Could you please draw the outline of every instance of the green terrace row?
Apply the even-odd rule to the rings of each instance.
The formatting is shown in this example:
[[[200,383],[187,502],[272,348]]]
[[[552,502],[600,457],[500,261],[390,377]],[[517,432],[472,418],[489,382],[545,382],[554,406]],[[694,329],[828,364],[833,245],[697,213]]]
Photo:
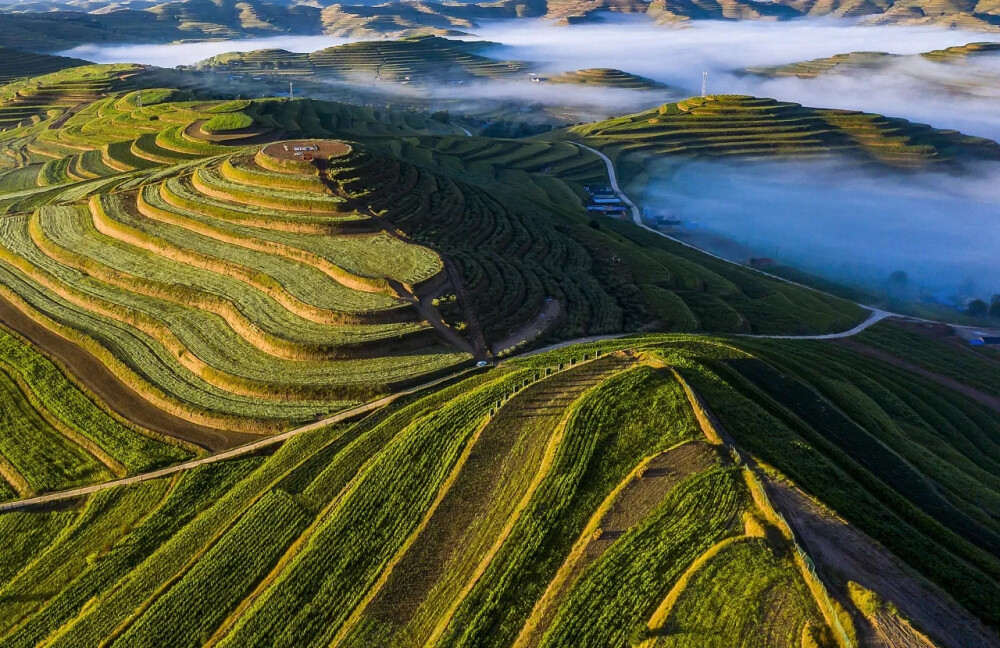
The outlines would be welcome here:
[[[384,276],[414,287],[441,272],[440,260],[431,251],[370,230],[361,236],[323,237],[273,227],[262,217],[254,228],[231,229],[239,220],[253,217],[256,191],[266,200],[270,194],[259,183],[294,178],[259,166],[253,156],[243,156],[217,165],[218,195],[230,198],[236,189],[242,202],[216,198],[206,220],[204,196],[179,176],[139,191],[92,199],[88,208],[45,209],[10,230],[12,270],[27,274],[20,279],[39,281],[74,310],[112,319],[166,345],[170,366],[144,367],[132,350],[90,339],[87,346],[109,364],[126,364],[131,382],[173,411],[198,412],[208,420],[258,427],[244,418],[279,419],[284,409],[291,420],[303,420],[303,411],[326,412],[348,399],[366,397],[421,376],[441,371],[464,358],[438,347],[428,326],[416,322],[408,306],[395,297]],[[314,189],[291,194],[336,207],[337,202],[315,176],[300,176],[297,183]],[[184,209],[178,197],[186,192],[196,211]],[[253,397],[291,402],[247,405]],[[384,358],[387,351],[402,353],[408,360]],[[289,377],[283,384],[268,384],[276,374]],[[264,420],[260,429],[274,428],[280,421]]]
[[[669,369],[645,364],[628,354],[614,353],[554,367],[552,357],[535,357],[533,365],[507,365],[394,404],[356,423],[316,430],[294,437],[269,457],[234,460],[198,468],[172,480],[157,480],[98,493],[71,510],[27,511],[0,515],[0,528],[17,532],[24,542],[2,548],[5,585],[0,591],[0,640],[6,645],[109,646],[208,645],[214,646],[523,645],[627,645],[645,641],[683,646],[687,632],[658,633],[663,627],[696,630],[723,643],[747,632],[829,643],[830,631],[769,511],[756,505],[743,468],[705,441],[684,391]],[[739,605],[718,609],[720,571],[744,582]],[[632,415],[638,408],[651,414],[640,421]]]
[[[670,155],[813,155],[837,152],[857,153],[888,166],[922,166],[930,162],[954,160],[964,154],[989,159],[1000,158],[1000,146],[990,140],[962,135],[954,131],[940,131],[925,125],[861,112],[804,108],[800,105],[744,96],[716,96],[690,99],[639,114],[572,128],[567,133],[599,147],[607,148],[615,154]]]
[[[192,448],[129,424],[100,405],[85,389],[70,379],[53,363],[17,336],[5,330],[0,330],[0,385],[5,405],[1,416],[3,432],[0,436],[0,499],[31,496],[42,492],[78,486],[157,468],[193,456]]]

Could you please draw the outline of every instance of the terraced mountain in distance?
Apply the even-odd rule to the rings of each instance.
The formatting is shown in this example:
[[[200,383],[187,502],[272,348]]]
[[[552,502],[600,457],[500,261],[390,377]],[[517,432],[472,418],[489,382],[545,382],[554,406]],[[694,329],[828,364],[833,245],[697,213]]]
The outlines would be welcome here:
[[[760,157],[851,155],[861,160],[894,167],[924,167],[941,163],[959,163],[964,160],[1000,159],[1000,145],[993,141],[874,114],[843,110],[816,109],[774,99],[735,95],[720,95],[695,98],[664,105],[657,109],[602,122],[574,127],[558,132],[556,136],[584,142],[601,149],[621,163],[630,160],[641,165],[644,160],[675,155],[717,157],[755,156]]]
[[[280,50],[263,50],[222,54],[198,63],[196,68],[212,70],[224,70],[233,74],[276,75],[300,78],[426,83],[442,83],[526,76],[527,63],[513,61],[501,61],[481,55],[490,43],[461,41],[432,36],[418,36],[389,41],[364,41],[337,46],[305,54],[298,54]]]
[[[591,68],[542,76],[538,81],[545,83],[568,84],[635,90],[652,90],[667,89],[666,85],[651,79],[619,70],[608,68]]]
[[[915,55],[901,55],[884,52],[853,52],[805,61],[776,66],[749,68],[745,72],[762,76],[776,77],[791,76],[803,78],[812,78],[831,73],[845,73],[858,70],[876,70],[883,69],[891,65],[913,60],[924,60],[942,63],[962,63],[978,57],[1000,56],[1000,43],[990,42],[973,42],[965,45],[930,51]]]

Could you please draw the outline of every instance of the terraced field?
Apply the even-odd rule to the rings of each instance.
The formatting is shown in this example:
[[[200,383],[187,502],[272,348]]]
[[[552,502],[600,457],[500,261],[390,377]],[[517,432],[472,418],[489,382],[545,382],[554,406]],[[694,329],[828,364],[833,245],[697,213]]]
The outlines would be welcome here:
[[[130,424],[102,405],[83,387],[17,335],[0,327],[0,388],[3,404],[0,410],[0,499],[10,499],[78,486],[150,470],[191,457],[195,454],[196,448]]]
[[[744,341],[738,344],[748,355],[701,360],[681,371],[709,404],[736,443],[775,468],[945,590],[975,615],[993,627],[997,626],[996,606],[1000,593],[994,584],[999,564],[995,511],[997,506],[997,447],[995,435],[1000,413],[963,393],[945,388],[925,377],[833,343]],[[878,325],[882,336],[898,337],[890,325]],[[910,611],[921,609],[912,600]],[[971,645],[955,639],[954,645]]]
[[[356,211],[335,182],[328,188],[313,165],[286,168],[282,161],[253,149],[136,189],[94,196],[82,203],[48,207],[3,221],[2,269],[7,296],[114,367],[127,383],[167,410],[212,425],[267,432],[287,421],[307,420],[450,367],[464,359],[460,352],[443,348],[415,306],[415,292],[444,272],[434,252],[383,232],[372,213]],[[341,146],[340,153],[353,157],[350,147]],[[344,174],[355,168],[345,160]]]
[[[782,613],[761,618],[752,608],[736,608],[716,625],[696,629],[703,636],[734,639],[748,626],[775,639],[771,646],[799,646],[804,633],[823,646],[835,646],[832,633],[765,501],[755,496],[745,477],[749,469],[705,438],[683,388],[669,369],[634,354],[609,350],[534,356],[530,362],[510,364],[396,404],[361,421],[297,435],[271,456],[211,464],[178,477],[107,490],[65,511],[28,511],[0,514],[0,527],[17,530],[24,544],[0,549],[11,576],[0,591],[0,640],[5,645],[110,646],[527,645],[593,645],[621,646],[675,639],[674,626],[691,636],[690,606],[715,597],[714,582],[700,576],[734,568],[748,581],[768,584],[757,605],[780,598]],[[130,530],[112,541],[111,534],[124,523]],[[631,415],[638,407],[652,414],[640,420]],[[89,561],[78,558],[103,544]],[[45,587],[46,601],[31,595]],[[62,561],[56,573],[44,568]]]
[[[479,54],[490,43],[461,41],[433,36],[415,36],[389,41],[363,41],[333,47],[306,54],[291,53],[284,50],[260,50],[219,55],[196,64],[199,69],[224,69],[234,74],[275,75],[301,78],[338,79],[356,81],[370,80],[391,82],[436,83],[525,76],[527,64],[515,61],[499,61]]]
[[[1000,49],[1000,43],[992,42],[974,42],[964,45],[929,51],[914,55],[902,55],[883,52],[853,52],[788,64],[768,67],[746,68],[746,72],[762,76],[775,77],[795,76],[802,78],[814,78],[824,74],[848,72],[854,70],[875,70],[885,68],[892,64],[922,59],[942,63],[961,63],[980,56],[996,56]]]
[[[43,88],[71,79],[103,78],[94,95],[40,122],[1,133],[9,169],[0,176],[0,204],[11,215],[0,223],[0,289],[9,309],[21,309],[39,326],[79,346],[81,353],[160,409],[198,429],[181,437],[201,442],[208,428],[269,434],[453,369],[535,321],[555,301],[559,316],[540,328],[549,340],[651,327],[681,330],[822,331],[849,328],[862,314],[855,305],[770,281],[627,228],[597,228],[579,211],[578,183],[600,179],[601,163],[572,143],[429,137],[420,117],[309,101],[195,101],[183,91],[146,86],[153,72],[133,67],[92,66],[35,79],[22,87]],[[263,145],[290,133],[345,134],[340,150],[306,164],[261,151]]]
[[[0,590],[0,643],[6,646],[151,646],[174,645],[243,646],[590,645],[613,646],[848,646],[896,622],[945,646],[990,646],[996,625],[998,467],[995,431],[1000,414],[952,390],[931,389],[927,380],[832,342],[697,338],[684,335],[646,335],[565,348],[516,360],[394,402],[360,420],[295,435],[270,456],[217,462],[168,478],[101,491],[69,507],[2,512],[0,526],[24,540],[0,548],[6,584]],[[915,571],[901,579],[856,571],[827,552],[811,557],[800,543],[798,512],[786,509],[787,478],[894,553]],[[892,323],[874,328],[882,338],[903,339]],[[949,611],[929,617],[935,604]]]
[[[60,66],[66,69],[0,86],[0,131],[36,124],[48,118],[54,120],[64,116],[76,106],[90,102],[111,90],[123,87],[126,79],[138,66],[125,65],[117,66],[95,66],[85,65],[81,68],[71,64]]]
[[[772,99],[735,95],[723,95],[688,99],[642,113],[559,131],[556,136],[582,141],[603,151],[618,162],[624,172],[649,158],[671,155],[726,157],[818,156],[836,154],[857,155],[863,160],[892,167],[910,168],[969,159],[1000,159],[1000,146],[991,141],[884,116],[853,111],[816,109]]]
[[[542,82],[562,84],[588,85],[621,89],[643,90],[666,89],[666,85],[645,77],[625,72],[621,70],[608,68],[590,68],[580,70],[565,72],[545,77]]]

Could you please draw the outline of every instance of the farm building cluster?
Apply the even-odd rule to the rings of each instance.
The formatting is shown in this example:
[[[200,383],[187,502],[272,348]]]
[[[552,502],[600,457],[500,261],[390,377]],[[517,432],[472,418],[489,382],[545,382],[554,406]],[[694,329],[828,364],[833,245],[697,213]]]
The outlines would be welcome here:
[[[584,186],[584,188],[588,195],[586,209],[591,212],[617,218],[625,218],[626,214],[627,206],[617,192],[612,188],[608,186],[592,186]]]

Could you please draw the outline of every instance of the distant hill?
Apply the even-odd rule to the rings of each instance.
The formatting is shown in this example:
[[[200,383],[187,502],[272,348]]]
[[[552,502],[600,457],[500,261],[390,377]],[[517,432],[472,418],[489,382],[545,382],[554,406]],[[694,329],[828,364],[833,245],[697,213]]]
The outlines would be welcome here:
[[[666,89],[667,85],[645,77],[633,74],[616,69],[604,68],[592,68],[543,76],[537,80],[544,83],[583,85],[622,89],[641,90]]]
[[[125,9],[107,12],[89,10],[13,13],[2,14],[3,28],[0,32],[0,46],[43,52],[61,51],[85,43],[165,43],[184,40],[205,40],[286,34],[321,34],[318,8],[301,5],[285,5],[253,0],[176,0],[141,9]]]
[[[428,83],[441,83],[479,79],[505,78],[523,74],[528,67],[526,63],[515,61],[500,61],[479,54],[491,43],[461,41],[432,36],[414,36],[397,40],[367,41],[337,46],[310,53],[293,53],[282,50],[262,50],[222,54],[196,64],[196,69],[223,70],[233,73],[277,75],[300,78],[335,79],[358,81],[378,81]]]
[[[583,142],[601,149],[620,162],[629,161],[640,166],[649,158],[676,155],[713,157],[810,156],[845,154],[858,156],[860,160],[895,167],[925,167],[929,165],[975,159],[1000,159],[1000,143],[880,115],[854,111],[808,108],[795,103],[738,95],[718,95],[693,98],[645,112],[596,123],[573,127],[553,135]]]
[[[747,68],[745,72],[761,76],[778,77],[793,76],[803,78],[814,78],[827,73],[842,73],[857,70],[878,70],[895,63],[921,59],[944,63],[953,63],[964,62],[974,58],[991,56],[1000,59],[1000,42],[973,42],[965,45],[930,51],[914,55],[902,55],[883,52],[852,52],[821,58],[775,66]]]
[[[123,4],[99,0],[91,2],[41,3],[45,11],[24,10],[34,5],[10,5],[4,13],[4,28],[0,33],[0,46],[48,52],[64,50],[83,43],[129,42],[139,43],[250,37],[283,34],[326,34],[357,37],[397,37],[417,35],[457,35],[469,32],[490,20],[532,18],[545,18],[559,24],[574,24],[601,20],[601,14],[608,12],[645,14],[658,23],[673,24],[694,20],[783,20],[820,17],[843,18],[869,24],[901,24],[930,25],[985,31],[1000,31],[1000,16],[996,14],[995,0],[830,0],[822,2],[815,0],[723,0],[711,3],[682,0],[488,0],[476,2],[412,2],[408,0],[345,3],[249,0],[177,0],[156,4],[141,2]]]
[[[38,76],[61,70],[66,68],[89,65],[88,61],[74,58],[31,53],[0,46],[0,84],[5,84],[15,80]]]

